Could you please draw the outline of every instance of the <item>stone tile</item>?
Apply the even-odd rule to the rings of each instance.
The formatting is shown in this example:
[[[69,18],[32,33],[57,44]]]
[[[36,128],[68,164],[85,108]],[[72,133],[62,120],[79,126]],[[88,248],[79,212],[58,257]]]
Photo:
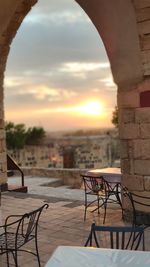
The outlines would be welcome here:
[[[84,223],[83,217],[84,213],[84,206],[80,206],[80,210],[76,205],[73,207],[65,202],[67,205],[62,205],[58,200],[57,205],[49,202],[49,208],[44,212],[42,216],[39,224],[38,239],[39,249],[41,261],[41,266],[43,267],[56,248],[60,245],[80,246],[84,246],[86,240],[88,236],[90,230],[91,224],[94,220],[98,224],[102,224],[103,218],[103,210],[101,210],[100,216],[96,213],[87,212],[87,219]],[[35,198],[31,196],[24,198],[19,198],[20,195],[18,193],[12,194],[6,193],[8,194],[2,193],[2,208],[3,218],[11,214],[15,214],[27,212],[33,209],[38,207],[44,203],[42,199]],[[112,206],[107,210],[106,223],[108,225],[123,225],[121,210],[116,206]],[[27,255],[22,252],[19,258],[19,266],[24,267],[33,267],[37,266],[36,258],[32,255]],[[0,265],[0,267],[6,267],[5,257],[3,257],[2,262],[3,265]],[[29,242],[28,246],[32,251],[34,248],[34,244]],[[12,258],[10,267],[14,266]]]

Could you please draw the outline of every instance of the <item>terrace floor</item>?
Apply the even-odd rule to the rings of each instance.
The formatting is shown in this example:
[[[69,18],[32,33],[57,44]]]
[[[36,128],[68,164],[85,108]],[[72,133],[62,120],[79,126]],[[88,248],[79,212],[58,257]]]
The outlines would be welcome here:
[[[22,214],[30,211],[37,208],[45,203],[49,203],[49,207],[42,215],[39,226],[39,233],[38,237],[39,245],[39,249],[42,267],[43,267],[57,246],[61,245],[84,246],[87,237],[90,229],[91,223],[95,220],[97,224],[102,224],[103,216],[99,216],[95,213],[88,212],[86,222],[83,221],[84,205],[84,200],[83,202],[84,194],[83,190],[78,191],[74,192],[74,190],[68,189],[70,193],[68,191],[67,197],[60,192],[60,188],[50,189],[50,191],[56,191],[51,195],[50,193],[45,195],[40,190],[33,193],[31,193],[30,188],[28,194],[22,193],[10,192],[2,193],[2,216],[4,219],[7,215],[14,214]],[[121,219],[121,210],[116,206],[111,206],[108,210],[105,224],[110,225],[122,225],[124,224]],[[19,257],[19,261],[20,267],[34,267],[38,266],[37,262],[35,257],[29,254],[22,253]],[[0,266],[2,267],[6,267],[5,256],[4,254],[1,259]],[[148,235],[146,235],[147,241],[147,245],[150,246],[148,241],[149,239]],[[73,197],[68,198],[69,195]],[[10,266],[13,267],[14,263]],[[31,249],[33,247],[31,244]],[[82,198],[79,197],[82,195]],[[150,250],[150,248],[146,249]]]

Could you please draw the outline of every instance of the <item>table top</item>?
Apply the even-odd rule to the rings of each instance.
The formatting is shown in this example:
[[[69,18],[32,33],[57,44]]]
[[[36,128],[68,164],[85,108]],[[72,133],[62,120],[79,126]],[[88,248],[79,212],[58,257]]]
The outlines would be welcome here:
[[[149,267],[150,265],[150,252],[136,251],[127,250],[111,249],[103,249],[97,248],[83,247],[63,246],[59,246],[55,251],[45,266],[46,267],[107,267]]]
[[[102,176],[109,182],[116,182],[120,183],[121,181],[121,169],[119,168],[115,168],[109,167],[111,168],[95,169],[87,170],[89,171],[85,174],[93,177],[97,177]]]

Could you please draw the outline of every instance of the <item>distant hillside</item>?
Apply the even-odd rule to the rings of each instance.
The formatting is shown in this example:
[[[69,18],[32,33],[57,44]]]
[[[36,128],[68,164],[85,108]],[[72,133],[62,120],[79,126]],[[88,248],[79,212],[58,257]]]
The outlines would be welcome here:
[[[112,134],[116,134],[118,133],[117,129],[113,128],[101,128],[99,129],[81,129],[74,131],[64,131],[52,132],[48,132],[47,131],[46,136],[49,140],[49,138],[58,138],[62,137],[77,136],[92,136],[105,134],[109,133]]]
[[[92,136],[105,134],[117,132],[116,129],[109,128],[105,129],[107,128],[103,129],[96,129],[82,130],[83,129],[72,132],[65,133],[64,136]]]

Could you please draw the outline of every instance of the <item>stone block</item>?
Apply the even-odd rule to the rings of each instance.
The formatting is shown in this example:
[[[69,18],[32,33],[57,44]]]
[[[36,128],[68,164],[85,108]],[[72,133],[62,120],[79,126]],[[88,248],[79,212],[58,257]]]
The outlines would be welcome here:
[[[140,127],[140,134],[141,138],[150,138],[150,123],[143,123],[145,124],[141,124]]]
[[[1,167],[2,165],[2,172],[5,173],[7,172],[7,162],[5,161],[6,162],[2,162]]]
[[[150,159],[150,139],[146,140],[148,139],[144,140],[134,140],[133,143],[134,159],[140,158],[141,159]]]
[[[4,152],[2,153],[0,153],[0,162],[3,163],[1,162],[6,162],[6,153]]]
[[[142,22],[144,20],[149,20],[150,18],[150,7],[146,7],[148,8],[144,8],[136,10],[136,18],[138,22]]]
[[[0,184],[8,183],[7,182],[7,173],[0,173]]]
[[[148,107],[144,107],[146,108],[140,108],[136,109],[135,116],[135,122],[138,123],[143,123],[141,124],[146,123],[150,123],[150,108]]]
[[[122,109],[120,110],[120,114],[119,118],[122,123],[134,123],[135,119],[135,109]]]
[[[150,176],[144,176],[144,188],[146,191],[150,191]]]
[[[124,92],[119,92],[118,95],[118,106],[121,107],[134,108],[135,106],[135,108],[139,107],[139,92],[138,94],[137,90],[133,89],[135,90],[128,91],[126,92],[122,91]]]
[[[140,37],[140,41],[141,49],[144,50],[150,50],[150,33],[149,35],[145,35]]]
[[[125,174],[123,175],[122,176],[122,184],[130,190],[128,191],[132,190],[131,191],[137,190],[135,191],[143,191],[144,189],[144,178],[143,176],[133,175],[129,175]]]
[[[119,132],[120,139],[135,139],[140,137],[140,128],[139,124],[129,123],[125,124],[121,123],[120,127]]]
[[[138,27],[140,35],[142,35],[150,33],[150,20],[146,20],[148,21],[143,21],[139,23],[138,22]]]
[[[135,0],[133,1],[136,8],[139,9],[150,7],[150,0]]]
[[[143,63],[149,63],[150,57],[150,50],[145,50],[141,52],[142,60]]]
[[[130,174],[131,172],[131,163],[129,159],[122,159],[121,162],[121,167],[122,173]]]
[[[138,159],[139,160],[134,160],[134,173],[138,175],[145,175],[149,176],[150,174],[150,160],[146,160]]]
[[[0,139],[4,139],[6,134],[4,130],[5,129],[1,130],[0,131]]]
[[[149,77],[150,75],[150,69],[146,69],[146,71],[145,69],[143,74],[145,77]]]
[[[129,152],[128,141],[124,140],[121,140],[120,147],[120,155],[122,159],[124,158],[128,158],[129,153],[127,152]]]
[[[148,62],[146,63],[144,63],[143,66],[144,75],[148,75],[150,72],[150,63]]]

